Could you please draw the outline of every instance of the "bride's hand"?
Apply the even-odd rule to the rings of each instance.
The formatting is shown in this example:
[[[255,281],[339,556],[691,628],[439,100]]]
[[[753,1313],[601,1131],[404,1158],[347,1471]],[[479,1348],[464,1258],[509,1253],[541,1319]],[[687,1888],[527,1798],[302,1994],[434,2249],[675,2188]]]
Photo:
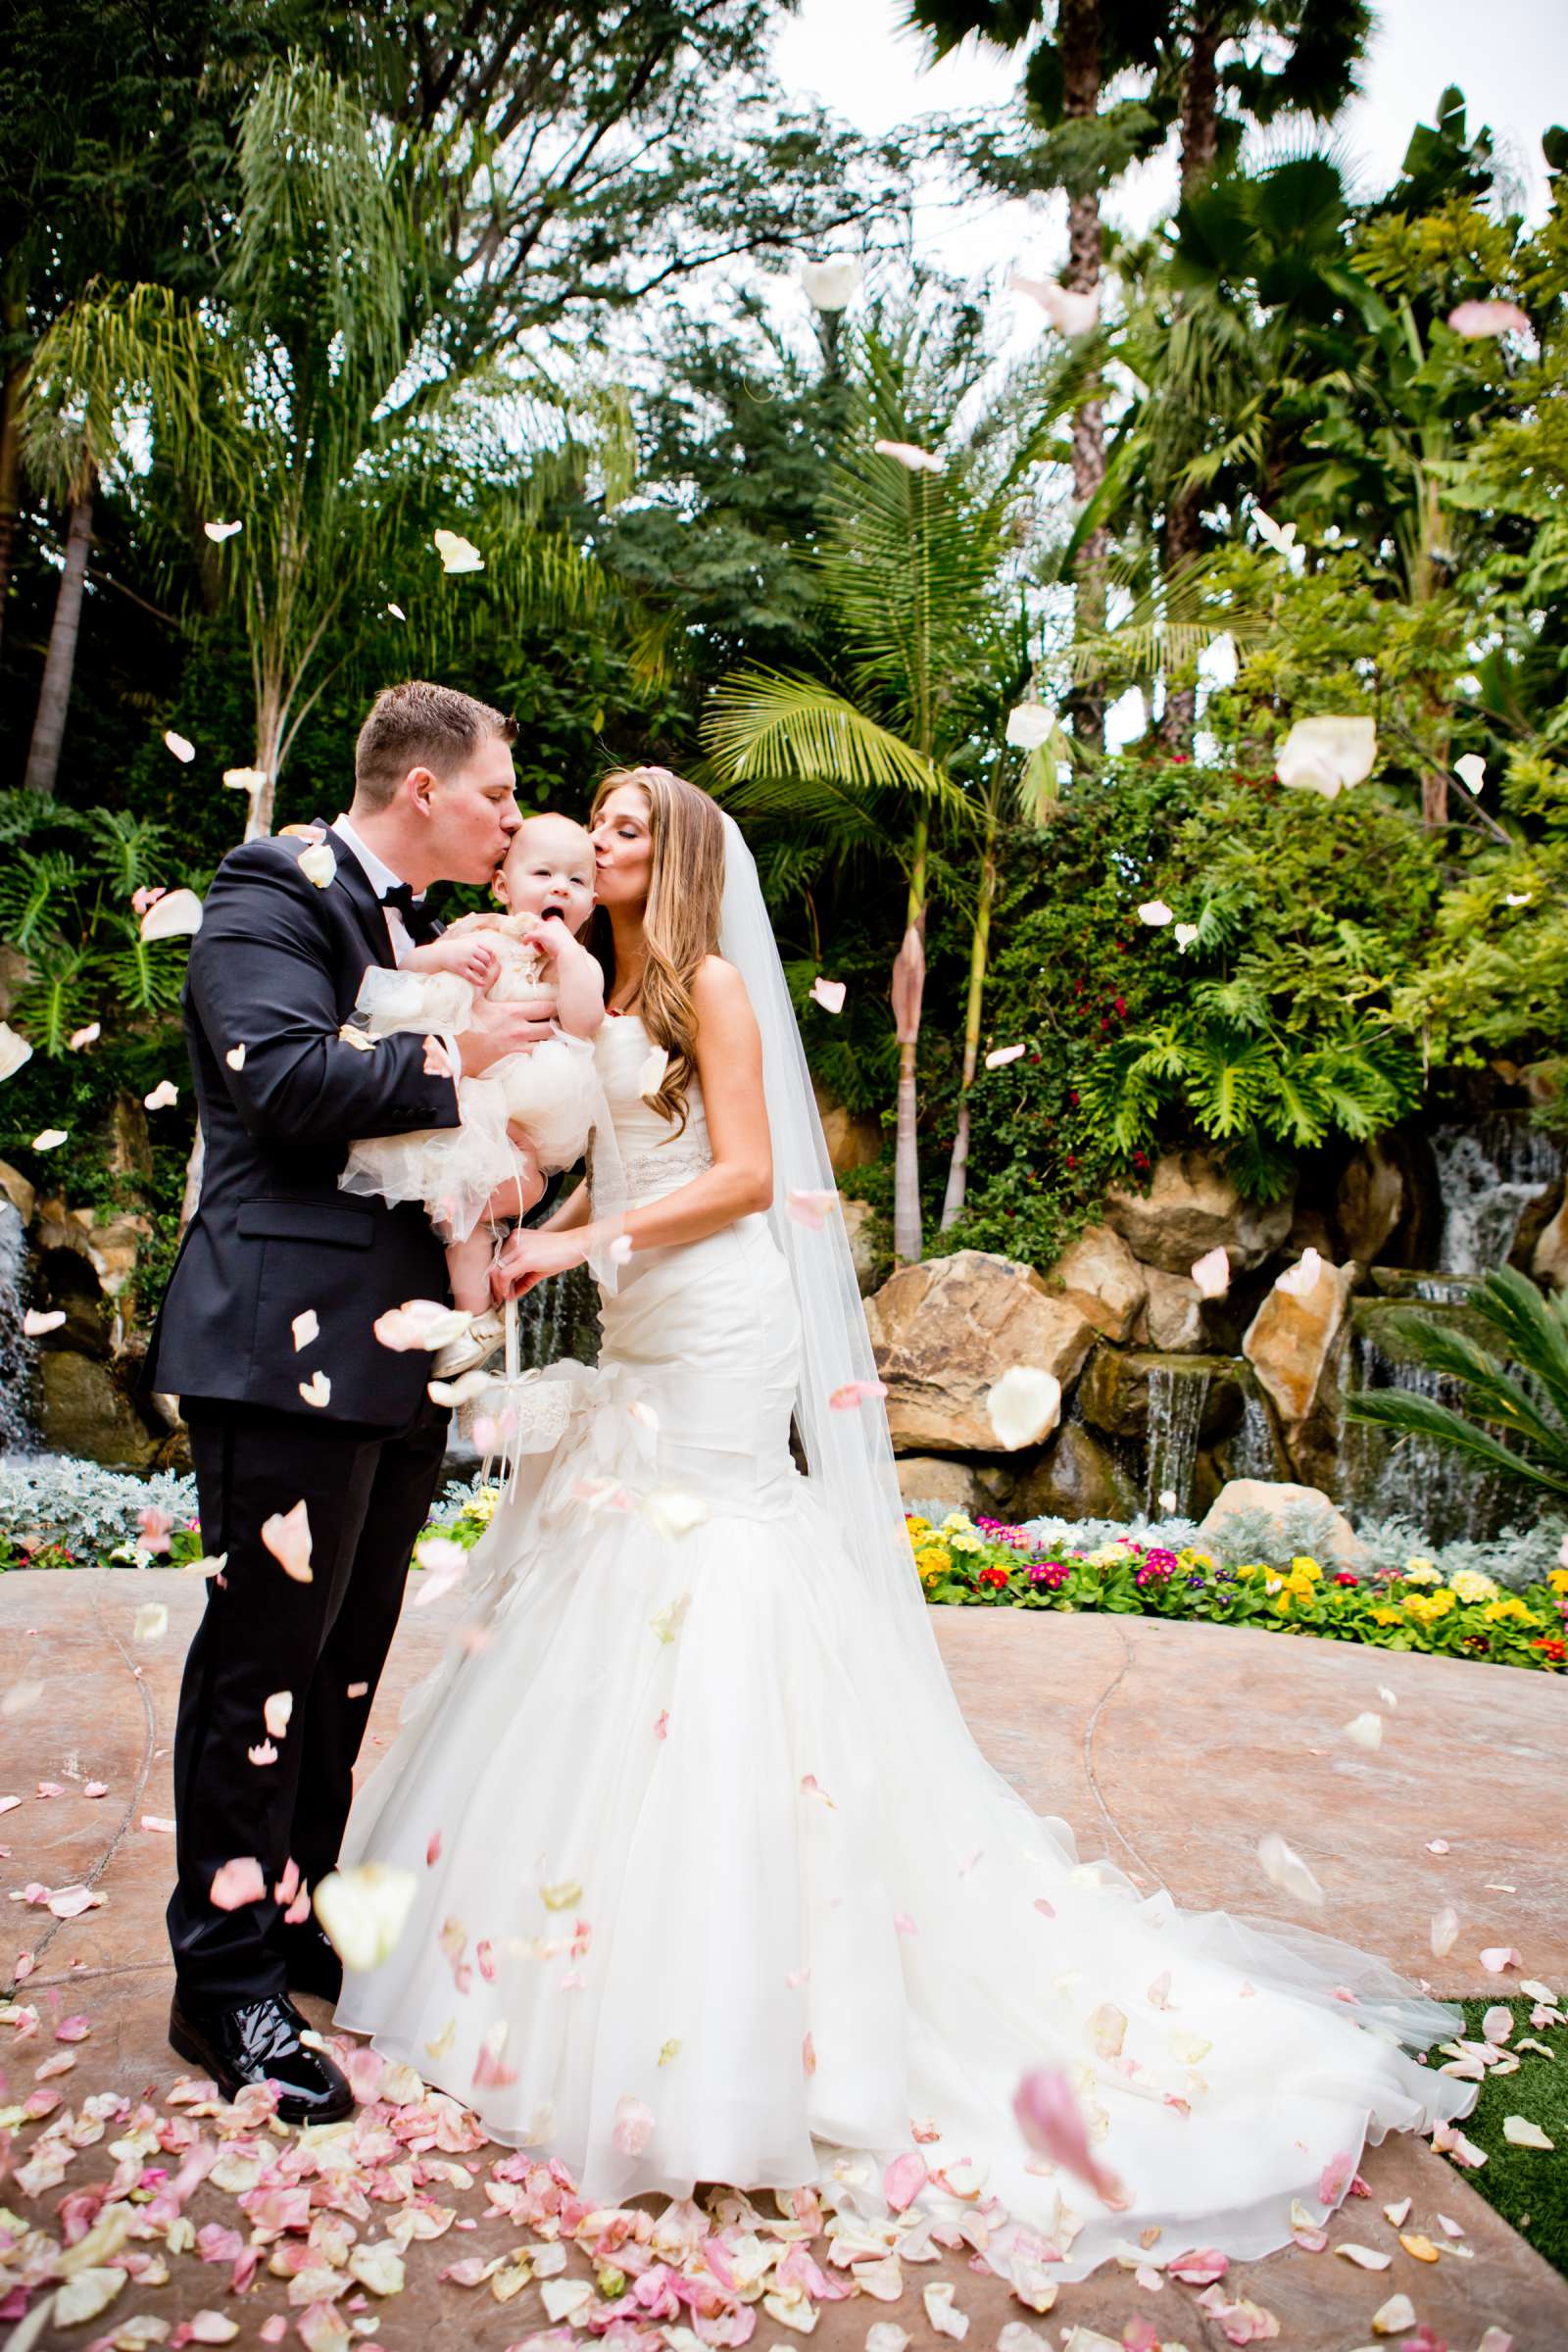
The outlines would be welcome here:
[[[498,1303],[523,1296],[542,1279],[567,1271],[585,1261],[590,1244],[587,1228],[561,1230],[518,1228],[504,1243],[491,1269],[491,1289]]]

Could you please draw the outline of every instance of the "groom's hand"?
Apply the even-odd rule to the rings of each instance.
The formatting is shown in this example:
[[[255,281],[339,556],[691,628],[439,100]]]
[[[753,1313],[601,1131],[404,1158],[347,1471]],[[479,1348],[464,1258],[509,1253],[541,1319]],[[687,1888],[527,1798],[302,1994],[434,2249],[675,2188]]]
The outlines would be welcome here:
[[[547,998],[497,1004],[482,999],[475,1004],[470,1027],[458,1038],[464,1075],[476,1076],[510,1054],[527,1051],[552,1037],[557,1006]]]

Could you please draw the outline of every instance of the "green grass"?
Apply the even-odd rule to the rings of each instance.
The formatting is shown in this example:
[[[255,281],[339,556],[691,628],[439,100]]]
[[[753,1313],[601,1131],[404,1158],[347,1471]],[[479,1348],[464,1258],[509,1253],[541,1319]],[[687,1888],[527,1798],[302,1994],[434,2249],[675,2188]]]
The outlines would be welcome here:
[[[1488,2163],[1477,2171],[1462,2170],[1462,2178],[1547,2261],[1568,2277],[1568,2026],[1537,2031],[1529,2021],[1535,2003],[1527,1998],[1468,2001],[1463,2004],[1467,2038],[1483,2039],[1482,2019],[1489,2006],[1509,2006],[1515,2021],[1508,2047],[1516,2047],[1522,2036],[1540,2041],[1554,2053],[1550,2060],[1530,2049],[1522,2052],[1519,2072],[1484,2082],[1475,2112],[1459,2128],[1488,2154]],[[1514,2146],[1503,2137],[1504,2117],[1519,2114],[1538,2126],[1554,2143],[1553,2152]]]

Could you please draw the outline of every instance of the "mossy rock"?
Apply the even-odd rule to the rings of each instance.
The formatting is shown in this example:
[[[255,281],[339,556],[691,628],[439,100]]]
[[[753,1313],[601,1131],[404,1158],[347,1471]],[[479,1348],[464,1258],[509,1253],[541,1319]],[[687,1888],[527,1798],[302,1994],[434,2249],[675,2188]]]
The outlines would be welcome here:
[[[1212,1354],[1176,1354],[1144,1349],[1122,1350],[1102,1344],[1096,1351],[1085,1374],[1080,1393],[1082,1415],[1091,1428],[1106,1436],[1125,1439],[1148,1439],[1151,1379],[1155,1372],[1168,1373],[1175,1381],[1207,1380],[1200,1434],[1205,1443],[1227,1432],[1241,1417],[1244,1393],[1235,1358]]]

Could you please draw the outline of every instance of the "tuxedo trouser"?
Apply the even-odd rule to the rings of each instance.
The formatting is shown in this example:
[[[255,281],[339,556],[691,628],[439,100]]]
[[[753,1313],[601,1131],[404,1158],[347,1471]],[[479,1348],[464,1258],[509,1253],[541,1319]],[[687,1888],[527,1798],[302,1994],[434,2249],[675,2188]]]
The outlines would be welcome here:
[[[216,2006],[237,2006],[286,1989],[284,1908],[273,1892],[291,1859],[312,1887],[335,1866],[352,1799],[354,1769],[377,1684],[397,1624],[413,1546],[427,1519],[445,1449],[449,1415],[425,1402],[407,1428],[391,1431],[213,1400],[183,1399],[197,1480],[204,1551],[228,1555],[221,1577],[208,1582],[205,1615],[190,1644],[182,1680],[173,1749],[177,1880],[166,1916],[181,1998]],[[304,1500],[311,1527],[311,1580],[295,1581],[262,1542],[263,1524]],[[258,1860],[268,1888],[264,1898],[224,1910],[211,1900],[212,1880],[224,1861],[247,1857]],[[264,1707],[275,1693],[292,1693],[287,1730],[269,1735]]]

